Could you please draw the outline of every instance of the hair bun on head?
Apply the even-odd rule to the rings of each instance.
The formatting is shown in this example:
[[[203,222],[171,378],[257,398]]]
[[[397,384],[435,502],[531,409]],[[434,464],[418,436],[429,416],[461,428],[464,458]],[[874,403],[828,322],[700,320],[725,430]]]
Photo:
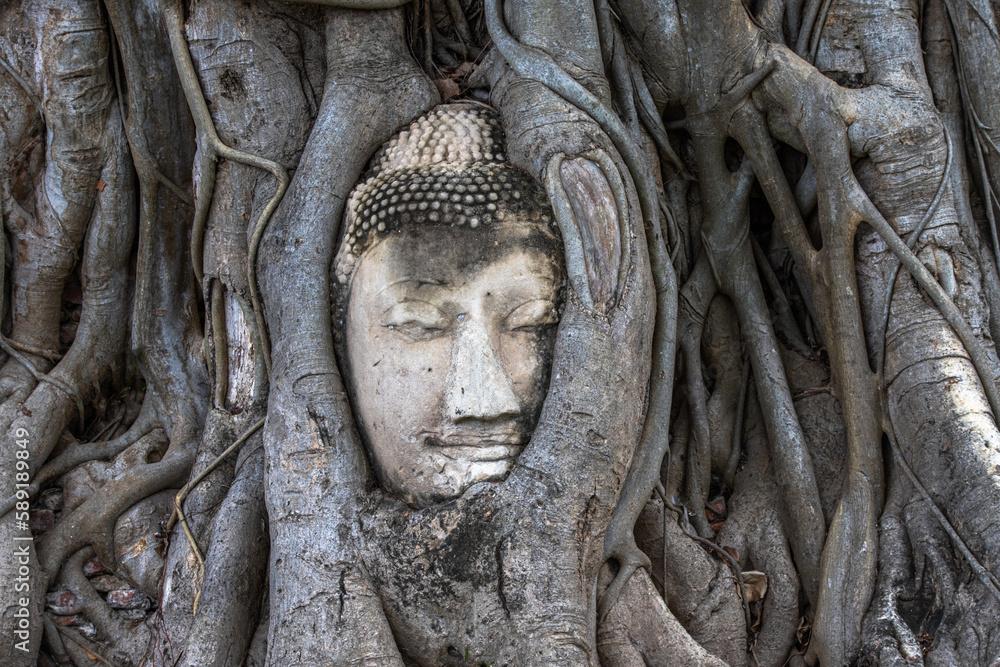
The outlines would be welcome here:
[[[502,152],[503,134],[497,113],[488,107],[473,103],[455,103],[440,105],[418,119],[384,145],[372,160],[372,174],[376,175],[383,172],[412,168],[424,168],[434,166],[448,166],[459,167],[480,163],[503,163],[505,159]]]
[[[416,120],[385,144],[373,158],[367,176],[351,193],[346,206],[342,241],[335,263],[336,281],[346,284],[360,256],[378,237],[407,224],[438,224],[474,228],[496,222],[500,212],[517,212],[522,219],[554,224],[545,194],[540,185],[524,173],[507,164],[503,149],[503,133],[497,113],[488,107],[472,102],[442,104]]]

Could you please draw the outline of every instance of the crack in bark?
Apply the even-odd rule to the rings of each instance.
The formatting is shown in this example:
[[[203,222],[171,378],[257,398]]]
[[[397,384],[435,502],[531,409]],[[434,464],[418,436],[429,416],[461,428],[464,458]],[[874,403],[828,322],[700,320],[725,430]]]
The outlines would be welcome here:
[[[500,540],[496,545],[494,553],[497,570],[497,594],[506,617],[510,619],[511,615],[505,591],[505,579],[506,577],[504,569],[503,552],[505,540]]]

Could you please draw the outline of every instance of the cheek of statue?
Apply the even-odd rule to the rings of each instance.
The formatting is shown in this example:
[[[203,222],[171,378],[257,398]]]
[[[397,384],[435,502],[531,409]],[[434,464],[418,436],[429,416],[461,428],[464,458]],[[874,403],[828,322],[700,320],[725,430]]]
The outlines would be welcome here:
[[[382,486],[417,507],[455,498],[474,483],[503,480],[529,439],[544,397],[555,329],[557,280],[549,260],[539,250],[517,249],[473,269],[448,269],[449,262],[406,262],[407,243],[400,239],[388,239],[369,251],[356,269],[346,319],[346,348],[356,415]]]

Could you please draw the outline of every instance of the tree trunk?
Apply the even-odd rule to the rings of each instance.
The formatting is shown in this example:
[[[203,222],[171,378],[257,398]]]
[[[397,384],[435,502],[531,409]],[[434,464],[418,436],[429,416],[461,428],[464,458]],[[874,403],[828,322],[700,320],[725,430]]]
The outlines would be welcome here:
[[[1000,400],[998,234],[1000,207],[1000,4],[951,0],[568,1],[506,0],[77,0],[0,1],[0,206],[5,232],[0,300],[0,543],[0,662],[5,665],[568,664],[607,665],[993,665],[1000,655]],[[558,322],[551,353],[533,376],[545,397],[510,470],[440,501],[418,502],[387,485],[370,426],[359,419],[358,373],[345,358],[344,252],[368,226],[361,192],[399,151],[442,109],[499,122],[502,150],[485,160],[547,194],[547,207],[516,209],[557,226]],[[500,349],[490,372],[507,378],[510,355]],[[457,339],[436,333],[460,365]],[[449,183],[439,202],[475,201],[455,194]],[[524,275],[502,275],[501,292]]]

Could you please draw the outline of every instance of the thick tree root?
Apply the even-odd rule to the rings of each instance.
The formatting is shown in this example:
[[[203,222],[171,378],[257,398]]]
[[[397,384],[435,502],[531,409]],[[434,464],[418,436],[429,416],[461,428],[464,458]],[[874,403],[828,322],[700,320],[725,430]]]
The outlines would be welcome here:
[[[607,535],[604,557],[618,560],[623,581],[608,589],[600,601],[599,617],[604,618],[612,607],[621,588],[637,566],[648,567],[648,561],[635,544],[632,529],[655,483],[668,444],[667,425],[671,400],[674,354],[676,347],[676,310],[677,278],[666,250],[660,218],[659,199],[650,174],[649,166],[638,145],[617,115],[601,100],[567,73],[546,53],[520,43],[506,30],[499,0],[486,0],[485,13],[488,29],[498,50],[510,66],[522,77],[540,82],[587,114],[608,134],[627,166],[638,194],[657,302],[653,344],[653,364],[645,426],[624,485],[624,496],[618,503]],[[605,167],[605,175],[612,173]]]
[[[747,421],[747,463],[738,474],[736,490],[727,502],[728,516],[718,536],[718,543],[726,548],[727,552],[735,552],[744,568],[765,572],[767,579],[767,591],[758,612],[759,625],[750,651],[757,664],[778,667],[784,663],[795,640],[795,631],[800,619],[799,606],[800,585],[780,515],[781,495],[773,470],[758,402],[754,394],[750,400],[751,409]]]
[[[677,666],[682,667],[725,667],[727,663],[707,651],[685,630],[660,599],[646,572],[638,571],[631,577],[604,623],[599,627],[597,641],[602,665],[609,667]]]
[[[750,616],[741,594],[741,582],[742,570],[731,555],[714,543],[700,538],[691,526],[686,508],[679,506],[667,496],[658,494],[647,506],[644,524],[662,526],[662,532],[656,538],[670,557],[663,562],[663,595],[672,613],[700,645],[729,664],[735,666],[747,664],[746,640]]]
[[[183,511],[183,503],[191,491],[206,477],[211,473],[226,459],[237,450],[264,425],[264,419],[260,419],[255,423],[217,457],[195,477],[186,483],[176,495],[174,503],[174,511],[168,523],[168,530],[172,527],[175,519],[180,522],[186,537],[200,565],[204,568],[205,560],[190,528]],[[197,611],[198,599],[196,595],[194,606],[195,614]]]
[[[954,543],[956,548],[966,560],[975,574],[995,598],[1000,602],[1000,579],[992,572],[986,569],[970,550],[951,523],[930,496],[926,488],[919,480],[906,461],[893,432],[887,429],[887,436],[898,464],[910,482],[919,493],[943,528]]]
[[[258,620],[267,566],[267,518],[264,503],[264,453],[261,438],[255,438],[240,453],[235,478],[218,513],[210,547],[207,552],[202,587],[204,593],[187,638],[184,654],[179,664],[188,667],[211,665],[238,667],[243,664]]]
[[[114,548],[110,544],[115,522],[120,514],[140,500],[152,494],[177,484],[185,477],[190,469],[193,455],[179,448],[170,448],[164,455],[163,459],[154,463],[148,463],[138,469],[131,471],[127,477],[111,481],[60,522],[38,546],[39,565],[47,583],[43,590],[50,584],[69,555],[89,544],[93,546],[104,564],[113,569],[117,566]]]
[[[71,470],[88,461],[97,460],[109,461],[122,452],[148,433],[148,429],[137,421],[138,428],[130,429],[126,434],[112,441],[75,444],[43,466],[33,478],[25,491],[28,497],[33,499],[52,482]],[[12,510],[18,498],[18,494],[14,494],[0,505],[0,518]]]
[[[202,178],[197,187],[197,196],[190,252],[196,276],[200,284],[203,279],[203,246],[205,223],[208,217],[215,183],[217,160],[221,157],[271,172],[277,181],[277,189],[251,229],[247,270],[247,278],[256,326],[256,334],[262,342],[261,353],[269,374],[271,366],[269,337],[260,298],[257,277],[257,257],[260,243],[271,217],[283,198],[290,181],[286,169],[276,162],[229,147],[218,136],[211,114],[205,101],[183,32],[182,21],[182,9],[178,0],[171,0],[164,5],[164,13],[174,59],[197,131],[197,140],[201,155],[198,171]]]
[[[369,660],[402,664],[382,607],[360,562],[351,536],[359,495],[370,476],[335,362],[329,304],[329,272],[345,199],[370,156],[391,133],[438,101],[436,88],[413,61],[403,36],[403,19],[401,11],[361,13],[338,11],[327,14],[327,82],[317,120],[286,197],[276,213],[262,252],[261,286],[267,299],[270,330],[274,347],[268,421],[263,432],[267,465],[266,498],[271,536],[269,637],[267,647],[270,663],[323,664]],[[370,48],[361,51],[351,46],[359,30]],[[309,244],[294,243],[295,238],[313,239]]]

